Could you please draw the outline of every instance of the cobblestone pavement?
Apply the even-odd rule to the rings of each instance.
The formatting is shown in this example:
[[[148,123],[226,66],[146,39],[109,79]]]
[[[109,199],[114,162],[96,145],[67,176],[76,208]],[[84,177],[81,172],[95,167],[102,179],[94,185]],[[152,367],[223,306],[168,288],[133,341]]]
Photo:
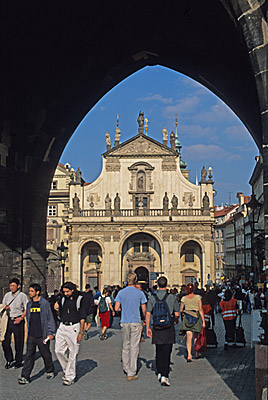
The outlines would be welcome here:
[[[81,400],[150,399],[163,399],[163,396],[168,396],[174,400],[231,400],[235,399],[248,400],[255,400],[254,353],[250,346],[250,314],[243,315],[242,320],[246,335],[247,343],[246,347],[231,348],[227,351],[223,351],[224,335],[224,327],[219,313],[216,317],[216,331],[219,344],[217,348],[208,349],[204,357],[188,364],[185,358],[186,352],[184,343],[177,341],[173,349],[170,379],[171,387],[161,387],[155,374],[154,347],[148,338],[140,347],[139,366],[139,377],[137,381],[128,382],[122,371],[121,360],[121,334],[117,317],[114,323],[114,329],[109,329],[109,339],[105,341],[99,341],[97,328],[93,327],[90,332],[90,339],[81,343],[77,367],[77,382],[69,387],[63,386],[61,382],[62,373],[58,362],[54,361],[57,375],[53,381],[47,381],[42,360],[38,353],[30,384],[23,386],[17,383],[20,371],[15,369],[5,370],[3,354],[0,350],[0,400],[59,400],[71,397],[76,400]],[[53,351],[53,360],[57,359]]]

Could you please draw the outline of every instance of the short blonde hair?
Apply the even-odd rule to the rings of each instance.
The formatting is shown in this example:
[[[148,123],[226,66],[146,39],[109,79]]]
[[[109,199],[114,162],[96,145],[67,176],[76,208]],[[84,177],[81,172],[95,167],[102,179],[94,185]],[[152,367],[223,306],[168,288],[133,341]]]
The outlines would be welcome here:
[[[127,277],[127,281],[128,285],[135,285],[137,283],[138,277],[137,279],[137,274],[135,272],[131,272],[129,273],[128,273]]]

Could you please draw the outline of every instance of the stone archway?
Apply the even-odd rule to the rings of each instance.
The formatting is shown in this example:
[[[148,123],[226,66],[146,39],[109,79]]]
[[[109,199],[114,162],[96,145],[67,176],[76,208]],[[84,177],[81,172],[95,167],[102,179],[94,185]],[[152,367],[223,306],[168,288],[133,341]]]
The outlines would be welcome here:
[[[122,255],[121,274],[124,281],[126,276],[129,271],[134,271],[139,270],[143,278],[142,279],[146,277],[145,281],[151,286],[154,283],[150,281],[149,276],[149,272],[161,272],[162,259],[161,258],[161,250],[160,245],[157,239],[151,235],[147,233],[135,233],[127,238],[124,243],[122,249]]]
[[[92,290],[96,286],[101,287],[102,262],[102,251],[101,247],[97,242],[93,241],[89,241],[82,246],[81,251],[81,262],[80,281],[80,285],[81,289],[84,288],[85,284],[90,284]]]
[[[211,90],[230,106],[247,127],[262,153],[264,160],[264,215],[268,216],[268,165],[267,58],[267,4],[262,1],[251,2],[247,0],[217,0],[203,3],[194,0],[160,3],[149,0],[142,4],[142,10],[135,3],[125,2],[117,6],[113,3],[107,3],[104,10],[100,2],[87,2],[84,8],[71,2],[64,4],[64,11],[60,5],[37,4],[33,7],[22,4],[9,12],[5,7],[0,22],[5,36],[1,42],[2,64],[0,79],[1,90],[0,137],[0,179],[3,192],[0,201],[0,252],[13,254],[10,258],[2,261],[0,266],[3,270],[1,284],[2,288],[7,287],[9,277],[15,274],[28,285],[30,279],[44,284],[46,267],[45,241],[46,211],[50,182],[63,149],[78,125],[86,114],[100,98],[125,78],[147,65],[162,65],[192,77]],[[266,234],[266,263],[268,264],[268,238]],[[88,15],[94,15],[94,24],[88,24]],[[116,15],[116,25],[110,15]],[[268,232],[268,217],[264,228]],[[134,29],[140,25],[147,29]],[[48,64],[53,58],[53,68]],[[169,22],[163,28],[163,21]]]
[[[200,244],[193,240],[189,240],[184,243],[181,248],[180,257],[180,263],[181,267],[180,272],[182,275],[182,284],[188,283],[196,280],[201,283],[202,288],[204,280],[203,271],[202,249]]]

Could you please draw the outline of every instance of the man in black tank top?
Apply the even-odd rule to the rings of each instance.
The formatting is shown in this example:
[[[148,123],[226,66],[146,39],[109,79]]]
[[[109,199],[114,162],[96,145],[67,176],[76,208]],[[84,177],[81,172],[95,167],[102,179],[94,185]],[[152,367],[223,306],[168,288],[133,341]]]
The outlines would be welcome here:
[[[86,306],[83,301],[83,297],[76,289],[76,285],[71,282],[67,282],[61,287],[64,295],[60,302],[55,303],[55,309],[58,313],[60,317],[60,324],[56,334],[55,352],[63,370],[63,384],[68,386],[73,385],[76,374],[76,359],[79,349],[79,344],[82,338],[87,311]],[[68,357],[65,355],[68,349]]]

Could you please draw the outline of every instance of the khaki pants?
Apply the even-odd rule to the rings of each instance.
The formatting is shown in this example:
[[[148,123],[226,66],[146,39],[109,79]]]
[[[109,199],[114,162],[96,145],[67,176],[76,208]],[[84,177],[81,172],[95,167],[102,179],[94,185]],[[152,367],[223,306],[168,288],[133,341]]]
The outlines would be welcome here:
[[[128,376],[132,376],[136,375],[137,369],[137,361],[139,350],[139,345],[141,334],[141,323],[121,323],[123,340],[122,357],[123,369],[127,374]]]
[[[77,337],[79,333],[80,327],[80,323],[75,324],[70,326],[67,326],[61,323],[57,331],[55,339],[55,352],[63,370],[66,380],[71,381],[75,379],[76,375],[76,358],[79,351],[79,343],[77,343]],[[69,353],[68,358],[66,354],[67,349]]]

